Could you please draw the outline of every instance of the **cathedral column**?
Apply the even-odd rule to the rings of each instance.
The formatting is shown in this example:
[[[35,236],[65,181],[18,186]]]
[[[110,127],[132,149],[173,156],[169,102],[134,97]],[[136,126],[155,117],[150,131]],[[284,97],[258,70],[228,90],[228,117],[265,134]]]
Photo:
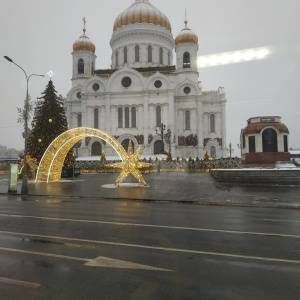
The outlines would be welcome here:
[[[175,132],[176,121],[175,120],[175,105],[174,92],[168,92],[168,103],[169,107],[168,114],[168,129],[172,130],[171,131],[171,138],[170,136],[171,143],[171,153],[172,157],[174,157],[176,156],[175,149],[175,144],[173,143],[173,139]]]
[[[73,128],[77,128],[78,126],[77,117],[77,113],[75,113],[73,112],[71,116],[71,123],[69,127],[70,129]]]
[[[111,93],[107,93],[106,95],[105,104],[105,131],[110,134],[111,132],[111,126],[112,128],[111,119],[110,109],[111,103]]]
[[[102,130],[106,130],[105,123],[105,108],[106,107],[102,106],[100,108],[100,124],[99,122],[100,126],[101,131]]]
[[[82,127],[88,127],[87,110],[87,95],[83,94],[81,94],[81,111],[82,123]],[[85,143],[85,137],[82,141],[81,139],[81,146],[79,150],[78,154],[80,157],[83,156],[87,156],[89,155],[87,147]]]
[[[67,114],[68,129],[71,129],[72,127],[72,120],[73,122],[72,118],[72,114],[71,116],[72,108],[70,100],[68,103],[67,101],[67,112],[66,116]]]
[[[203,158],[204,153],[203,152],[203,110],[201,98],[198,96],[196,100],[197,106],[197,120],[198,118],[197,128],[198,146],[198,156],[200,159]]]
[[[222,100],[221,103],[221,118],[222,126],[221,130],[222,136],[222,155],[223,157],[227,157],[228,153],[227,154],[227,149],[226,132],[226,110],[225,106],[226,104],[226,100]]]
[[[89,106],[87,108],[87,127],[94,128],[94,123],[93,125],[94,118],[93,111],[93,107]]]
[[[149,95],[148,93],[144,93],[144,113],[143,118],[144,116],[143,124],[144,130],[143,135],[144,133],[144,144],[147,145],[148,145],[149,126]]]
[[[100,107],[98,107],[98,129],[104,130],[102,129],[103,127],[101,125],[102,120],[101,117],[101,112],[102,108]]]

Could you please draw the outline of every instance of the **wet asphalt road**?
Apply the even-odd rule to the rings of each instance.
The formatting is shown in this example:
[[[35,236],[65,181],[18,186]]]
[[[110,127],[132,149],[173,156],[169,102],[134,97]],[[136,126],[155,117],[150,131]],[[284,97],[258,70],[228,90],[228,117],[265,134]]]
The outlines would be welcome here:
[[[156,299],[265,299],[299,299],[300,291],[300,211],[296,209],[287,209],[252,207],[208,206],[188,203],[135,201],[89,198],[33,196],[28,197],[0,195],[0,299]]]
[[[90,198],[131,199],[150,201],[165,201],[189,203],[228,205],[239,205],[273,207],[287,207],[300,208],[300,186],[256,185],[245,185],[241,186],[216,183],[209,173],[177,173],[148,174],[143,174],[144,178],[150,187],[141,187],[127,188],[123,186],[116,188],[114,183],[119,174],[118,173],[82,174],[78,177],[73,178],[54,183],[50,183],[29,181],[28,184],[30,194],[44,196],[63,196],[67,198]],[[8,175],[0,175],[0,194],[6,194],[8,190]],[[130,176],[125,179],[125,184],[136,184],[136,180]],[[18,193],[20,193],[21,187],[21,182],[18,183]]]

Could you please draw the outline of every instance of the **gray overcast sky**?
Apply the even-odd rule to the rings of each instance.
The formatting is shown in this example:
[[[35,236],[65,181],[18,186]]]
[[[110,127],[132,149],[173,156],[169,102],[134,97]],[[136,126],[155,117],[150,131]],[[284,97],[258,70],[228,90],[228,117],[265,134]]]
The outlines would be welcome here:
[[[170,20],[174,38],[184,26],[185,8],[187,12],[188,25],[199,37],[199,55],[204,55],[258,47],[268,47],[271,52],[267,59],[198,69],[203,90],[215,90],[220,86],[225,87],[227,94],[227,142],[231,141],[235,151],[232,155],[239,155],[237,145],[241,128],[245,127],[248,118],[263,115],[279,115],[290,130],[289,147],[300,148],[299,129],[300,107],[299,102],[300,92],[300,40],[299,36],[300,20],[299,16],[300,8],[300,0],[176,0],[149,0],[152,4],[162,11]],[[132,4],[135,0],[25,0],[0,0],[0,26],[2,33],[1,43],[0,72],[1,109],[0,114],[0,145],[19,149],[23,148],[22,127],[17,121],[18,114],[16,108],[22,106],[26,91],[25,77],[21,70],[3,58],[6,54],[24,68],[28,75],[33,73],[46,74],[50,69],[56,74],[53,79],[57,91],[65,97],[71,86],[72,62],[72,43],[81,35],[83,24],[82,18],[87,17],[86,33],[96,46],[97,63],[96,68],[110,68],[111,49],[109,45],[114,21],[120,13]],[[40,97],[49,79],[48,75],[46,78],[32,77],[29,82],[29,92],[33,99]]]

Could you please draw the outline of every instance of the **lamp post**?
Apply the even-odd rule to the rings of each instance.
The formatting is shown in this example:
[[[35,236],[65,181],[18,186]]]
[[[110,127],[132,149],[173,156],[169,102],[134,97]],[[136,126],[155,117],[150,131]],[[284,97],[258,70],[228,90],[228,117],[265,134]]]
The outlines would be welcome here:
[[[25,109],[24,114],[24,137],[25,141],[24,156],[24,172],[22,180],[21,193],[22,194],[28,194],[27,172],[27,157],[26,159],[27,153],[27,149],[28,129],[28,110],[29,102],[28,104],[29,99],[28,90],[28,82],[31,76],[38,76],[45,77],[44,75],[34,74],[32,74],[28,76],[23,68],[17,64],[10,58],[8,56],[4,56],[5,59],[14,64],[18,67],[24,72],[26,79],[26,84],[27,82],[26,89]]]
[[[169,152],[171,152],[171,143],[175,144],[176,140],[175,134],[172,141],[171,135],[172,136],[171,130],[169,129],[168,129],[166,134],[165,137],[166,142],[169,144]]]
[[[160,127],[159,125],[160,134],[162,142],[162,146],[161,153],[165,154],[164,147],[164,136],[165,126],[166,128],[165,124],[161,123]],[[156,132],[157,136],[159,134],[157,129],[156,128]]]
[[[234,148],[233,150],[232,145],[230,141],[229,146],[228,152],[230,153],[230,157],[231,159],[231,155],[234,151]]]

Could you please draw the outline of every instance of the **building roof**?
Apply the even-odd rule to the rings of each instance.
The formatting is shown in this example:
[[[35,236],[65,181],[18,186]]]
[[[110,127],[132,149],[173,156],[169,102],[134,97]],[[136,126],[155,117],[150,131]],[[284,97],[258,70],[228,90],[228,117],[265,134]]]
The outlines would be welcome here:
[[[147,23],[161,26],[171,31],[171,25],[168,19],[161,11],[156,8],[147,0],[135,0],[135,2],[118,16],[114,23],[113,30],[114,31],[121,27],[129,24],[142,23]]]
[[[131,68],[141,73],[154,73],[158,72],[163,73],[174,73],[176,69],[175,65],[171,65],[167,66],[161,66],[147,67]],[[97,69],[99,70],[94,70],[94,74],[97,75],[101,76],[102,75],[111,75],[116,71],[119,69]]]
[[[284,124],[280,122],[261,122],[257,123],[252,123],[248,124],[248,126],[244,128],[244,132],[246,135],[259,133],[266,127],[271,127],[275,128],[281,133],[288,133],[289,135],[289,131],[285,124]]]
[[[191,43],[198,44],[198,36],[188,27],[187,26],[187,21],[185,21],[185,26],[177,36],[175,39],[175,45],[181,44],[184,43]]]

